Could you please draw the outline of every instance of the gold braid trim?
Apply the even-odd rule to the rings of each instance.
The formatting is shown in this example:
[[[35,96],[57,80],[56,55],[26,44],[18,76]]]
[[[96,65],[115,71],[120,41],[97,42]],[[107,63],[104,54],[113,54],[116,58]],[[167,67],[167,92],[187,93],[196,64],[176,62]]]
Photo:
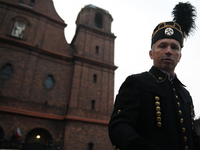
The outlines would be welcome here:
[[[165,81],[167,77],[167,75],[162,81],[158,81],[156,77],[154,75],[149,72],[150,75],[159,83],[161,83]]]

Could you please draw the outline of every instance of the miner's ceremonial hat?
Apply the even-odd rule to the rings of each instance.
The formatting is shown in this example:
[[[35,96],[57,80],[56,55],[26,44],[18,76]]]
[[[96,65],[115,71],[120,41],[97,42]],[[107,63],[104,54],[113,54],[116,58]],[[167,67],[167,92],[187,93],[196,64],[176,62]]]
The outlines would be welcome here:
[[[193,6],[188,2],[185,3],[179,2],[174,8],[172,12],[173,18],[174,16],[173,21],[163,22],[158,24],[154,30],[152,35],[151,46],[159,40],[161,39],[168,38],[174,39],[178,41],[180,44],[183,48],[184,38],[186,38],[193,32],[196,27],[195,23],[196,15],[196,10],[194,6]]]

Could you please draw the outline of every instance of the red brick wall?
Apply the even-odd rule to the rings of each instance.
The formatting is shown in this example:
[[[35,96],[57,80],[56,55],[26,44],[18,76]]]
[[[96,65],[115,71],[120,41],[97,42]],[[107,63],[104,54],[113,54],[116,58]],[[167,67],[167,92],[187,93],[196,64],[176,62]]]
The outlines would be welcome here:
[[[65,24],[61,20],[58,22],[48,17],[52,14],[47,14],[48,16],[40,16],[42,15],[36,13],[31,9],[19,9],[22,7],[14,7],[13,5],[9,5],[6,3],[1,3],[5,7],[0,9],[1,14],[2,12],[1,25],[0,36],[4,36],[12,38],[12,39],[18,41],[22,42],[21,41],[33,46],[36,46],[43,49],[64,55],[68,56],[72,56],[73,51],[67,43],[64,36],[64,32]],[[11,33],[14,26],[14,24],[16,20],[25,20],[27,23],[26,28],[23,39],[17,39],[11,36]],[[35,3],[39,6],[38,2],[41,2],[39,1]],[[53,1],[47,1],[51,3]],[[55,14],[52,16],[51,17],[55,16]],[[6,8],[7,6],[9,9]],[[46,6],[45,9],[46,11]]]
[[[92,6],[85,6],[85,7],[81,9],[81,14],[80,12],[77,18],[76,22],[77,26],[79,24],[83,24],[87,26],[94,27],[95,14],[98,12],[100,12],[103,16],[103,24],[102,29],[105,33],[106,32],[110,33],[111,31],[111,24],[113,20],[111,15],[105,10],[102,9],[95,6],[94,7]]]
[[[34,6],[31,8],[29,8],[31,0],[26,0],[24,1],[24,5],[21,5],[19,2],[19,0],[0,0],[0,2],[8,3],[18,7],[21,9],[25,9],[29,11],[33,11],[37,13],[39,13],[60,22],[64,23],[64,22],[58,15],[54,7],[53,2],[52,0],[42,0],[36,1]]]
[[[5,133],[5,139],[10,141],[13,131],[20,127],[22,134],[19,142],[23,143],[27,137],[27,133],[33,129],[38,128],[42,128],[48,131],[52,135],[54,146],[59,145],[62,149],[62,140],[64,143],[64,149],[72,150],[87,149],[88,143],[93,142],[95,150],[102,149],[107,150],[112,148],[111,144],[108,137],[107,124],[109,120],[113,105],[114,95],[114,71],[116,68],[114,65],[114,41],[115,37],[110,31],[111,27],[112,17],[105,11],[101,9],[88,7],[80,13],[77,21],[78,29],[72,43],[73,49],[66,41],[64,37],[64,30],[65,24],[56,13],[51,0],[46,0],[36,1],[34,8],[29,8],[22,5],[17,1],[0,0],[0,32],[0,69],[7,63],[11,64],[13,68],[13,72],[9,79],[5,80],[0,77],[0,90],[1,94],[0,101],[0,126]],[[27,22],[26,30],[22,39],[15,38],[10,35],[14,24],[17,19]],[[94,17],[96,12],[102,12],[103,16],[103,28],[99,29],[93,26],[94,22]],[[51,89],[47,90],[44,84],[44,80],[49,74],[53,76],[55,83]],[[95,100],[95,109],[91,111],[91,100]],[[97,74],[97,82],[93,83],[93,75]],[[95,50],[96,45],[100,47],[98,55]],[[29,5],[30,0],[25,0],[25,5]],[[82,24],[86,23],[87,27]]]
[[[94,32],[93,30],[89,30],[85,28],[80,28],[79,32],[77,34],[76,41],[75,39],[74,44],[76,51],[76,53],[79,55],[107,63],[114,64],[114,39],[111,35],[103,34],[98,34],[98,32]],[[96,46],[99,46],[99,51],[97,54],[95,50]]]
[[[78,149],[86,150],[88,149],[88,145],[90,142],[94,144],[93,150],[111,150],[113,149],[108,137],[108,135],[107,126],[103,125],[94,124],[71,121],[68,121],[66,124],[65,134],[64,149],[75,150],[80,150]]]
[[[46,56],[37,52],[33,52],[29,50],[15,46],[10,46],[6,44],[1,44],[0,52],[1,56],[5,56],[0,59],[0,68],[2,68],[6,63],[10,63],[13,68],[13,72],[10,78],[6,80],[1,78],[0,83],[0,89],[2,97],[8,97],[22,101],[34,103],[39,105],[43,108],[45,104],[52,106],[61,107],[63,110],[58,114],[64,115],[63,109],[66,107],[69,95],[69,92],[72,68],[71,63],[64,60],[53,57]],[[54,77],[55,83],[51,90],[46,89],[44,82],[45,78],[50,74]],[[18,106],[17,105],[18,102],[12,101],[14,108],[20,108],[24,109],[37,111],[41,112],[44,110],[39,109],[37,110],[38,107],[31,105],[28,108],[26,104]],[[9,104],[4,103],[8,106]]]
[[[112,20],[111,16],[103,10],[96,7],[85,6],[79,14],[76,22],[78,27],[75,37],[72,42],[76,53],[77,59],[75,60],[74,71],[71,94],[71,97],[69,105],[69,109],[68,113],[71,115],[80,116],[88,118],[92,118],[104,120],[109,120],[111,111],[113,107],[114,91],[114,70],[116,69],[114,65],[114,41],[115,37],[109,30],[105,30],[106,25],[111,24]],[[94,27],[94,20],[96,12],[101,12],[103,15],[103,29]],[[91,100],[95,100],[95,110],[91,110]],[[93,76],[95,73],[97,76],[97,81],[95,84],[93,81]],[[99,51],[97,54],[95,48],[97,46],[99,46]]]
[[[114,65],[114,42],[115,36],[111,33],[109,29],[105,30],[107,25],[108,27],[111,23],[112,19],[104,11],[97,8],[92,8],[85,7],[79,14],[76,22],[78,27],[75,37],[72,42],[72,44],[76,53],[75,55],[74,72],[73,76],[71,92],[71,96],[67,113],[69,116],[85,118],[85,122],[89,119],[96,119],[100,121],[109,121],[111,112],[113,107],[114,93],[114,71],[116,68]],[[88,123],[80,122],[72,121],[68,120],[67,123],[65,133],[65,148],[74,150],[79,149],[87,149],[88,143],[93,142],[95,150],[106,149],[104,150],[113,149],[111,144],[108,136],[107,125],[103,124],[93,123],[92,122]],[[104,20],[103,28],[101,29],[94,27],[94,17],[96,12],[102,12]],[[91,111],[91,100],[95,100],[95,109]],[[97,82],[93,82],[93,74],[97,75]],[[99,46],[99,51],[97,54],[95,48],[97,46]]]
[[[63,125],[64,125],[62,121],[53,120],[36,118],[34,117],[29,117],[17,115],[5,113],[0,112],[0,125],[4,131],[5,139],[10,140],[11,140],[14,132],[14,135],[18,127],[20,128],[22,136],[21,136],[19,140],[22,142],[25,140],[28,132],[35,128],[42,128],[48,130],[51,134],[54,140],[61,141],[63,130]]]
[[[113,84],[114,82],[113,73],[111,70],[101,67],[94,66],[90,64],[78,62],[77,61],[74,70],[73,83],[71,91],[71,97],[69,105],[70,108],[68,113],[71,115],[76,115],[84,117],[88,117],[92,118],[105,120],[109,120],[109,119],[113,104],[114,88]],[[95,110],[91,112],[91,100],[95,100]],[[97,81],[95,84],[93,81],[93,74],[97,74]]]

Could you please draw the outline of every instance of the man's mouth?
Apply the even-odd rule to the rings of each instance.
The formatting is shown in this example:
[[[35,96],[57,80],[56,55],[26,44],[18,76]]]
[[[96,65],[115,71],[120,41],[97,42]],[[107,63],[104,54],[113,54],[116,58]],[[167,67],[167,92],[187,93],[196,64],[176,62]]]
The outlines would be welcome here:
[[[169,63],[173,62],[173,59],[171,58],[163,58],[162,60],[167,63]]]

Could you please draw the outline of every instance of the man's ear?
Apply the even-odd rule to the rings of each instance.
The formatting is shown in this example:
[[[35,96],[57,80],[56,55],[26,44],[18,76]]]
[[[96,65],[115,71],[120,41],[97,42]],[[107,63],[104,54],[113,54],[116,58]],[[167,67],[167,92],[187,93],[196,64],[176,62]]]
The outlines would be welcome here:
[[[152,60],[153,58],[153,53],[151,49],[149,52],[149,55]]]

